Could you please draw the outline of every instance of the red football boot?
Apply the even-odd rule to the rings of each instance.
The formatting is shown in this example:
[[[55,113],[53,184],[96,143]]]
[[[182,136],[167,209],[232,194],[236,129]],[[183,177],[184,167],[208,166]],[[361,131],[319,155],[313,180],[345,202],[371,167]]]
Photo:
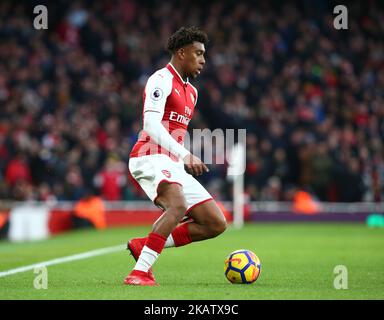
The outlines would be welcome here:
[[[150,286],[158,286],[158,285],[149,275],[149,274],[143,271],[138,270],[134,270],[125,278],[124,283],[128,285]]]
[[[147,238],[134,238],[129,241],[127,245],[127,248],[131,253],[135,260],[136,261],[138,260],[143,247],[144,247],[146,239]],[[154,282],[156,281],[151,267],[148,271],[148,275]]]

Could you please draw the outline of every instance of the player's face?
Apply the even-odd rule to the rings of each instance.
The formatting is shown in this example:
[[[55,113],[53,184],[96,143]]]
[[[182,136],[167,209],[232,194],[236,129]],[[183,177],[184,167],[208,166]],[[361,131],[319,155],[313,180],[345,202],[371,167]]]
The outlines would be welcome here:
[[[205,55],[205,47],[203,43],[197,42],[193,42],[193,43],[185,47],[184,64],[184,71],[186,75],[186,76],[196,78],[201,72],[204,66],[205,62],[204,53]]]

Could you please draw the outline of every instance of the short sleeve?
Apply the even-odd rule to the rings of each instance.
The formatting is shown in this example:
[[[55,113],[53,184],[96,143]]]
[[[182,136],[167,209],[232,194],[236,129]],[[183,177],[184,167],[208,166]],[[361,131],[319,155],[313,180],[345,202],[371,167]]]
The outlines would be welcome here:
[[[159,73],[155,73],[148,79],[145,90],[144,112],[149,111],[154,111],[159,113],[164,114],[164,111],[167,98],[170,94],[172,90],[172,78],[166,76]]]

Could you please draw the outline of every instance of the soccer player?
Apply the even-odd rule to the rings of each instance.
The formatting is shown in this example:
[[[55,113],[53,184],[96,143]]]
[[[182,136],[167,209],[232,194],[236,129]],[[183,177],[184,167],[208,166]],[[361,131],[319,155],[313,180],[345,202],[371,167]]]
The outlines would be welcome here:
[[[129,169],[132,175],[155,205],[161,208],[164,212],[154,224],[152,230],[147,237],[131,239],[128,243],[128,248],[136,261],[136,265],[129,275],[125,278],[124,283],[130,285],[145,285],[150,286],[157,285],[152,272],[152,267],[162,251],[164,247],[177,247],[186,245],[192,242],[216,237],[226,229],[226,220],[221,210],[208,192],[192,175],[198,176],[209,170],[203,162],[183,147],[184,137],[198,99],[197,89],[189,82],[189,78],[196,78],[201,72],[205,63],[205,45],[208,41],[207,35],[196,27],[182,27],[169,38],[167,48],[171,55],[171,59],[167,66],[157,71],[149,77],[143,95],[143,128],[130,154]]]

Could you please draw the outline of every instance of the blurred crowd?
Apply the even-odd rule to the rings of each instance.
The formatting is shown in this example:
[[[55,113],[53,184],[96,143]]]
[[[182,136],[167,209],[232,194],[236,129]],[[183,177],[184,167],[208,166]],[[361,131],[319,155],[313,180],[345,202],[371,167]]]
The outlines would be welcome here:
[[[290,201],[297,190],[305,190],[322,201],[352,202],[357,201],[384,201],[384,7],[377,1],[355,2],[348,4],[348,30],[336,30],[333,26],[333,7],[327,1],[259,1],[256,6],[253,1],[147,1],[127,0],[59,1],[47,4],[49,16],[49,30],[34,30],[33,25],[35,1],[18,2],[0,1],[0,199],[78,200],[91,193],[97,193],[107,200],[148,199],[128,173],[127,163],[130,151],[141,128],[142,94],[147,78],[170,60],[164,48],[169,36],[181,26],[198,25],[209,35],[205,69],[197,80],[192,81],[199,91],[199,101],[190,128],[222,128],[247,129],[247,161],[245,182],[248,199],[262,201]],[[231,200],[232,184],[226,178],[226,166],[212,164],[209,173],[198,178],[218,200]]]

